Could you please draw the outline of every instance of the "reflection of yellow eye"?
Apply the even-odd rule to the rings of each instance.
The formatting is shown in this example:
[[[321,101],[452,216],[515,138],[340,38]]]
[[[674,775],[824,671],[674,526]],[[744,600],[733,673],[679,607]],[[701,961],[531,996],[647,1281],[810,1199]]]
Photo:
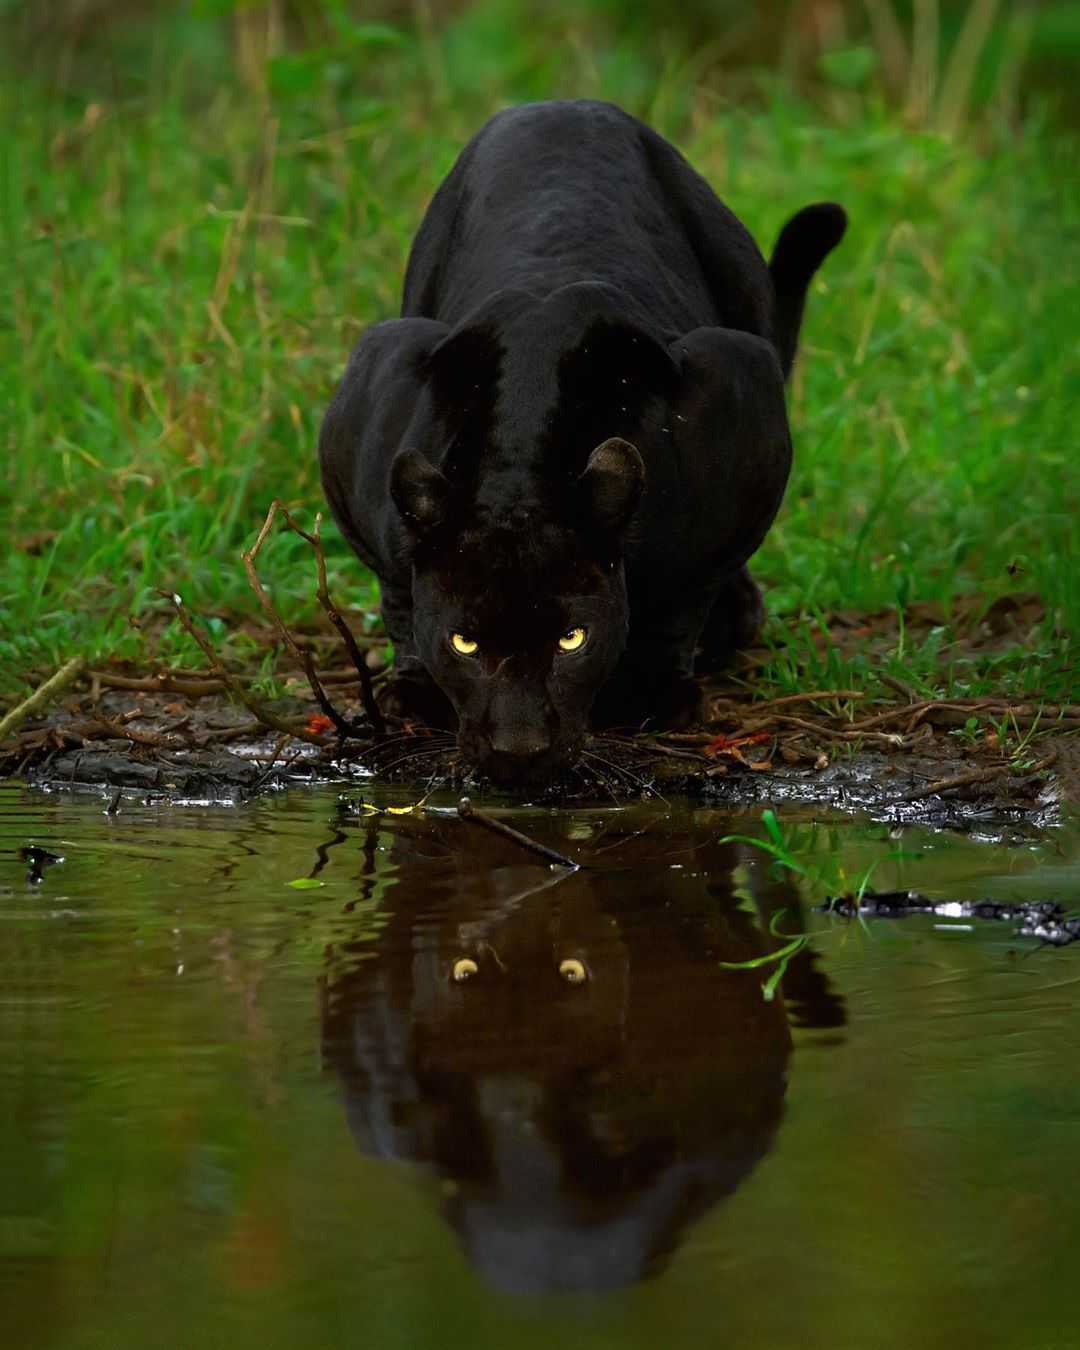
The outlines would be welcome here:
[[[454,962],[452,969],[452,977],[455,982],[465,982],[478,973],[478,966],[476,961],[471,958],[463,957]]]
[[[574,984],[584,983],[588,977],[588,972],[582,961],[575,959],[565,959],[559,963],[558,971],[560,975],[567,983]]]
[[[478,643],[468,638],[460,633],[452,633],[450,638],[451,644],[455,652],[463,656],[470,656],[475,655],[478,650]]]
[[[586,640],[586,630],[580,626],[569,630],[558,639],[558,645],[560,650],[567,653],[575,652],[583,646]]]

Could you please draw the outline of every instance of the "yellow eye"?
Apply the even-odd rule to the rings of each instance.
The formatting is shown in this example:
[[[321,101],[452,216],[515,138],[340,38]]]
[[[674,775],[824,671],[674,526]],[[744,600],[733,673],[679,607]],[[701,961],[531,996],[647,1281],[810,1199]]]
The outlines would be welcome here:
[[[478,650],[478,643],[466,637],[460,633],[452,633],[450,637],[451,644],[455,652],[463,656],[474,656]]]
[[[588,973],[584,963],[577,959],[569,958],[560,962],[558,969],[560,975],[568,984],[583,984],[588,978]]]
[[[587,634],[584,628],[578,627],[570,630],[563,634],[558,640],[559,649],[566,653],[571,653],[580,649],[585,643]]]
[[[478,973],[478,963],[471,958],[463,957],[454,962],[452,969],[452,977],[455,982],[464,982],[470,979]]]

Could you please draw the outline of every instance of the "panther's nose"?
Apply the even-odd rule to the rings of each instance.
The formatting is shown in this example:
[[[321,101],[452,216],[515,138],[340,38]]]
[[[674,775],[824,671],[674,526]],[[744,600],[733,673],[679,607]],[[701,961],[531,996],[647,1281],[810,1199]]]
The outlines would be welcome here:
[[[551,738],[542,733],[511,733],[499,733],[491,738],[489,751],[484,757],[483,768],[494,781],[509,784],[524,782],[548,776],[551,771],[553,757]]]

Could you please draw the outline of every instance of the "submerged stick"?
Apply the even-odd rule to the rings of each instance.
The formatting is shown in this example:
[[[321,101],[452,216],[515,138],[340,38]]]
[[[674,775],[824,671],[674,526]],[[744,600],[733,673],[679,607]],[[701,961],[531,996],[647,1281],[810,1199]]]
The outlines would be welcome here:
[[[0,742],[13,733],[26,719],[44,708],[75,681],[85,668],[85,659],[80,656],[71,659],[24,700],[9,711],[0,721]]]
[[[461,819],[471,821],[543,858],[551,863],[575,870],[580,868],[581,864],[537,841],[499,820],[475,808],[468,797],[462,797],[458,805],[458,814]]]

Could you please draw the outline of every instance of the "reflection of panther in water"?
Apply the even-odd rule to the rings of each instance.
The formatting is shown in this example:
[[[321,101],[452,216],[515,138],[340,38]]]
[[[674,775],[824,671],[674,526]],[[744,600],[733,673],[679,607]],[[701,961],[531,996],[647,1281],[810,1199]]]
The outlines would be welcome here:
[[[557,878],[509,850],[488,862],[469,852],[403,860],[372,961],[370,944],[333,955],[324,996],[323,1053],[341,1079],[349,1122],[364,1152],[430,1164],[447,1183],[447,1214],[474,1265],[497,1287],[518,1290],[591,1289],[627,1284],[647,1273],[674,1246],[686,1226],[739,1184],[771,1146],[782,1112],[790,1038],[784,999],[764,1000],[759,970],[726,970],[718,963],[744,961],[768,950],[771,940],[732,894],[733,849],[651,832],[598,859],[611,867]],[[809,958],[789,968],[785,989],[804,988],[803,1019],[819,1025],[843,1021]],[[395,852],[439,849],[438,825],[396,824]],[[763,905],[789,905],[788,924],[797,922],[797,900],[773,887]]]

